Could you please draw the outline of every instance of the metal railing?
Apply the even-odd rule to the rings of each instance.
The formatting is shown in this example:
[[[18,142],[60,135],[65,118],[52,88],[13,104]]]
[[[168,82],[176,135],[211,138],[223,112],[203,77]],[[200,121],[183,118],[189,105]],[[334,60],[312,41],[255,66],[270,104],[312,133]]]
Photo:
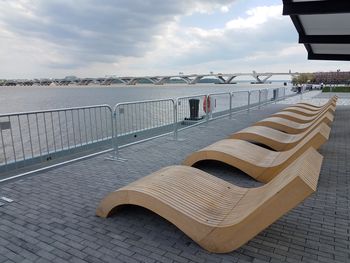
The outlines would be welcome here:
[[[174,108],[175,108],[175,99],[160,99],[158,100],[152,100],[121,103],[115,105],[113,112],[114,122],[115,126],[114,131],[115,141],[117,141],[116,145],[122,145],[142,140],[165,133],[173,131],[176,117]]]
[[[196,125],[199,125],[208,121],[230,115],[235,112],[251,109],[282,100],[286,97],[286,87],[276,89],[265,89],[246,91],[229,92],[206,94],[202,94],[191,96],[180,97],[176,99],[171,99],[144,101],[124,103],[117,104],[114,109],[115,126],[114,149],[115,154],[114,158],[117,158],[118,148],[126,144],[131,144],[135,143],[156,137],[173,133],[174,140],[178,138],[178,132]],[[191,110],[191,106],[197,108]]]
[[[77,154],[83,154],[100,149],[114,150],[114,157],[117,158],[119,147],[131,144],[172,133],[177,140],[179,131],[224,116],[230,116],[235,112],[254,108],[286,98],[286,87],[277,89],[263,89],[257,90],[203,94],[185,97],[131,102],[116,104],[113,109],[108,105],[100,105],[92,106],[8,114],[0,115],[0,173],[36,164],[43,165],[61,157],[69,158]]]
[[[98,105],[96,106],[80,107],[18,113],[7,114],[0,115],[0,172],[16,169],[29,165],[50,161],[56,158],[83,151],[109,144],[109,148],[112,144],[112,110],[110,106],[106,105]]]
[[[198,95],[182,97],[176,99],[176,103],[177,107],[175,108],[176,112],[175,115],[177,116],[177,120],[178,124],[189,127],[195,125],[202,123],[206,121],[206,111],[207,109],[203,107],[205,99],[206,100],[208,101],[208,95],[206,94],[201,94],[199,95]],[[198,110],[196,109],[192,109],[192,114],[194,110],[194,116],[191,116],[191,105],[189,104],[193,102],[192,107],[197,107],[198,105]],[[178,125],[177,126],[179,129]]]

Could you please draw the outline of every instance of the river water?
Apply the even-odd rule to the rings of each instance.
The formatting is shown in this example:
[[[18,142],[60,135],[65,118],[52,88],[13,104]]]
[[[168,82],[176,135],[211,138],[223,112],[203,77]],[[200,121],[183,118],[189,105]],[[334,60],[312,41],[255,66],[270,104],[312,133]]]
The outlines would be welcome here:
[[[143,84],[139,84],[134,86],[121,85],[107,86],[79,86],[57,87],[0,87],[0,114],[16,112],[20,112],[52,109],[68,107],[73,107],[104,104],[113,105],[122,102],[167,98],[174,98],[199,94],[203,94],[223,92],[230,92],[242,90],[250,90],[266,88],[276,88],[283,87],[283,82],[274,82],[271,84],[250,84],[246,83],[234,84],[198,84],[194,85],[180,84],[170,84],[159,86]],[[290,92],[290,85],[286,92]]]
[[[104,143],[109,148],[113,134],[118,135],[118,142],[123,144],[130,143],[168,132],[173,132],[175,127],[180,128],[194,124],[205,119],[207,108],[204,107],[204,95],[227,92],[237,92],[232,98],[232,108],[237,110],[248,106],[248,93],[239,91],[255,90],[269,88],[269,92],[262,92],[260,97],[262,102],[271,101],[274,89],[283,87],[283,82],[272,84],[249,84],[245,83],[237,84],[198,84],[194,85],[178,84],[172,84],[159,86],[151,85],[143,85],[129,86],[123,85],[107,86],[30,87],[0,87],[0,174],[2,168],[9,169],[4,163],[16,166],[26,165],[27,160],[50,160],[62,154],[83,151]],[[112,106],[122,102],[139,101],[165,98],[178,98],[176,106],[169,100],[147,103],[141,103],[121,105],[116,109],[113,116],[109,107],[93,107],[70,110],[23,114],[9,116],[5,113],[13,113],[106,104]],[[220,116],[227,113],[230,108],[230,96],[226,94],[211,96],[211,108],[208,113],[212,117]],[[190,98],[180,98],[181,97],[203,95],[196,97],[197,108],[196,119],[192,118],[189,103]],[[250,105],[256,105],[259,101],[259,92],[251,92]],[[292,92],[289,85],[286,89],[286,95]],[[116,123],[114,131],[112,120]]]

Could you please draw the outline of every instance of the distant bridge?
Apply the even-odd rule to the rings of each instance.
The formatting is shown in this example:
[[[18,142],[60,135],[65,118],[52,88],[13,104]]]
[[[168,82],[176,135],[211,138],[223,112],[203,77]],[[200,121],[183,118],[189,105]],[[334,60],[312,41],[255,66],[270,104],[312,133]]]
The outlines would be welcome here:
[[[214,74],[196,74],[184,75],[184,74],[164,76],[152,76],[130,77],[116,77],[112,76],[103,80],[102,84],[107,85],[111,83],[116,80],[117,80],[124,84],[129,85],[135,85],[141,81],[146,80],[156,85],[162,85],[169,82],[173,79],[179,79],[188,84],[196,84],[202,79],[207,77],[216,78],[223,84],[230,84],[236,77],[243,76],[250,76],[254,78],[256,83],[265,83],[273,76],[277,76],[281,75],[286,76],[295,76],[300,74],[296,73],[289,72],[285,73],[271,73],[273,72],[265,73],[257,73],[255,70],[251,73],[238,73],[224,74],[220,73]]]
[[[52,85],[63,86],[72,84],[86,86],[90,84],[105,85],[117,84],[134,85],[145,82],[146,81],[155,85],[162,85],[170,82],[175,79],[180,80],[188,84],[197,84],[201,79],[209,77],[218,79],[220,84],[228,84],[232,83],[234,79],[240,76],[250,76],[255,80],[254,83],[260,84],[265,83],[273,76],[296,76],[300,74],[296,72],[294,74],[290,71],[286,73],[279,73],[271,72],[259,73],[255,71],[251,73],[236,73],[224,74],[220,73],[200,74],[191,74],[187,75],[183,74],[162,76],[151,76],[129,77],[121,77],[113,76],[98,78],[75,78],[53,79],[16,80],[0,80],[0,86],[30,86],[34,85],[45,86]]]

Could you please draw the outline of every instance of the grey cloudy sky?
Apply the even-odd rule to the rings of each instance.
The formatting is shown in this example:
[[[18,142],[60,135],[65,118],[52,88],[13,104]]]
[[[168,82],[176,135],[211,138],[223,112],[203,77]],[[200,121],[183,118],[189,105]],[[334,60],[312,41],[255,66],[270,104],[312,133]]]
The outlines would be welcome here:
[[[176,74],[180,71],[188,73],[210,72],[237,72],[257,70],[262,71],[285,71],[289,69],[300,71],[333,70],[340,68],[346,70],[347,64],[339,62],[318,62],[306,60],[306,51],[302,45],[297,44],[297,35],[290,19],[282,16],[282,1],[276,0],[259,1],[255,0],[179,0],[175,1],[165,0],[39,0],[0,0],[0,55],[2,63],[0,65],[0,78],[62,77],[68,75],[86,76],[127,75]]]

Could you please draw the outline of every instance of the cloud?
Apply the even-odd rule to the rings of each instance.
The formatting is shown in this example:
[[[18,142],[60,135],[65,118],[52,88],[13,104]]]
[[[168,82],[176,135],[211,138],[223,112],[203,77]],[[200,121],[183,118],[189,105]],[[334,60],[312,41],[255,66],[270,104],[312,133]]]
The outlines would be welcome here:
[[[243,18],[239,17],[230,21],[226,23],[226,28],[231,29],[237,29],[256,28],[260,25],[264,24],[265,23],[271,19],[276,20],[282,20],[283,18],[281,15],[282,5],[275,5],[273,6],[262,6],[250,9],[245,13],[249,16],[245,18]]]
[[[161,68],[171,75],[180,71],[188,73],[200,73],[212,71],[229,73],[255,70],[264,71],[287,71],[291,69],[298,71],[302,69],[309,71],[316,70],[331,70],[336,63],[331,62],[307,61],[305,48],[297,42],[297,33],[289,17],[282,16],[282,5],[275,5],[254,7],[248,10],[241,16],[229,20],[221,27],[210,29],[198,27],[180,27],[175,21],[158,40],[157,48],[147,53],[142,59],[121,63],[125,70],[133,71],[142,74],[139,68],[135,69],[133,65],[137,62],[141,64],[149,65],[149,70]],[[348,67],[346,63],[337,64],[344,68]],[[125,68],[125,64],[130,66]]]
[[[296,41],[296,33],[293,29],[289,18],[281,16],[282,10],[282,5],[255,7],[246,12],[246,16],[233,19],[227,22],[222,28],[210,29],[205,29],[197,27],[187,28],[181,28],[174,25],[168,38],[163,39],[163,43],[164,49],[159,48],[154,56],[162,54],[166,57],[166,52],[170,51],[173,55],[171,63],[184,66],[189,65],[194,65],[218,60],[222,61],[227,60],[233,61],[246,59],[252,62],[254,57],[257,59],[263,54],[270,54],[274,56],[281,50],[292,45],[293,47],[297,46]],[[281,53],[284,57],[287,53]]]
[[[201,1],[187,0],[173,1],[151,0],[118,1],[110,0],[79,0],[75,1],[65,0],[2,0],[0,4],[0,10],[7,10],[0,13],[0,25],[13,33],[13,36],[24,42],[41,41],[43,46],[48,45],[54,50],[56,59],[47,61],[48,66],[56,67],[79,66],[89,63],[102,62],[106,63],[115,61],[122,57],[141,57],[148,51],[153,49],[156,36],[161,34],[179,16],[196,12],[209,12],[213,9],[229,4],[234,1],[211,1],[207,0]]]
[[[222,6],[220,9],[221,12],[224,13],[228,13],[230,9],[229,6]]]
[[[183,71],[187,73],[201,73],[210,71],[237,72],[256,70],[267,71],[273,70],[280,71],[295,67],[320,70],[320,65],[333,67],[335,63],[306,62],[306,50],[297,43],[297,33],[289,18],[282,16],[282,4],[272,5],[253,6],[247,10],[238,10],[240,2],[235,0],[135,0],[131,1],[123,0],[0,0],[0,56],[2,60],[0,67],[1,77],[62,77],[68,75],[84,76],[174,74]],[[181,20],[185,17],[199,17],[204,20],[217,19],[223,23],[216,23],[216,28],[182,25]],[[338,68],[344,64],[338,64]]]

